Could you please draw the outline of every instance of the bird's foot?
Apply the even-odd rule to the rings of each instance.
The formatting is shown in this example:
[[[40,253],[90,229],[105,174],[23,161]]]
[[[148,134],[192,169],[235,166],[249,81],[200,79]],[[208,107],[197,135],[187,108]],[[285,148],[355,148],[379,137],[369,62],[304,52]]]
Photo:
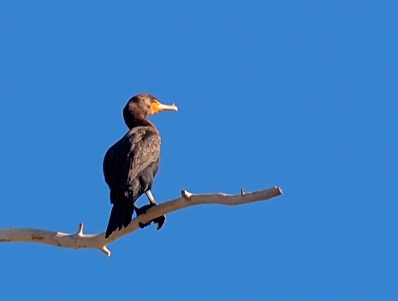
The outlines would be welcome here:
[[[151,204],[148,205],[145,205],[140,208],[139,209],[136,205],[135,208],[135,209],[137,216],[147,213],[145,212],[152,207],[154,206]],[[147,223],[139,223],[139,227],[142,229],[150,225],[151,221]]]
[[[166,216],[164,215],[161,216],[156,218],[152,220],[147,223],[139,223],[139,227],[142,228],[144,228],[151,224],[153,221],[157,226],[157,230],[160,230],[163,226],[166,220]],[[147,210],[157,205],[150,203],[152,204],[145,205],[140,208],[139,208],[135,206],[135,210],[137,215],[138,216],[142,214],[145,214]]]
[[[166,221],[166,217],[167,216],[163,215],[159,217],[158,217],[153,220],[152,220],[157,226],[157,230],[160,230],[163,226]]]

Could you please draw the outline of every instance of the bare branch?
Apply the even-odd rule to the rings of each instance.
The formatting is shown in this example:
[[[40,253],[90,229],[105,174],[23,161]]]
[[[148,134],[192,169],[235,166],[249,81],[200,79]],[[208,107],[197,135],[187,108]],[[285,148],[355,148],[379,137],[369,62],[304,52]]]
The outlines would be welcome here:
[[[107,245],[124,236],[139,229],[139,223],[147,223],[160,216],[194,205],[210,204],[233,205],[239,205],[253,202],[266,200],[282,194],[282,190],[276,186],[268,189],[252,192],[244,192],[242,188],[240,194],[236,195],[228,195],[223,193],[211,194],[193,194],[185,190],[181,190],[182,197],[158,205],[149,209],[146,213],[134,218],[128,226],[113,234],[107,239],[105,239],[105,233],[95,234],[83,234],[83,223],[79,224],[77,232],[74,234],[27,228],[12,228],[0,229],[0,242],[33,242],[47,244],[60,247],[76,249],[85,248],[97,249],[109,256],[112,254],[108,249]]]

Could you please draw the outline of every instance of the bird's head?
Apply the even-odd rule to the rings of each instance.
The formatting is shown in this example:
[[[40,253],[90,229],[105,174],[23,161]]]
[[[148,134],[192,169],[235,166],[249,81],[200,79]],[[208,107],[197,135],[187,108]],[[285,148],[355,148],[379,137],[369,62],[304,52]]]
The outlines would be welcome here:
[[[178,109],[174,104],[170,105],[161,104],[158,99],[153,96],[149,94],[139,94],[132,97],[125,106],[123,111],[123,115],[126,125],[130,128],[134,127],[137,122],[141,121],[150,116],[158,113],[165,110],[178,111]]]

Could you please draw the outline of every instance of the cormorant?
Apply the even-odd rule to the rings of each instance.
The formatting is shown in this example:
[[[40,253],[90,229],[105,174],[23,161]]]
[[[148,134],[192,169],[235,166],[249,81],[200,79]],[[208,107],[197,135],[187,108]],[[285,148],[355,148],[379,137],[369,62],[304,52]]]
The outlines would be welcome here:
[[[150,121],[146,120],[147,117],[162,111],[167,110],[177,111],[179,109],[174,105],[166,105],[162,104],[153,96],[149,94],[140,94],[131,98],[123,109],[123,114],[124,120],[129,129],[127,133],[106,152],[103,164],[103,169],[105,180],[110,189],[110,200],[113,205],[105,236],[107,238],[115,231],[127,226],[131,222],[134,209],[138,215],[143,214],[148,209],[157,204],[151,192],[151,188],[155,177],[158,171],[160,160],[160,149],[161,139],[158,130]],[[151,204],[139,208],[135,206],[135,201],[145,192]],[[162,227],[165,221],[165,215],[153,220],[157,225],[158,230]],[[147,226],[140,224],[141,227]]]

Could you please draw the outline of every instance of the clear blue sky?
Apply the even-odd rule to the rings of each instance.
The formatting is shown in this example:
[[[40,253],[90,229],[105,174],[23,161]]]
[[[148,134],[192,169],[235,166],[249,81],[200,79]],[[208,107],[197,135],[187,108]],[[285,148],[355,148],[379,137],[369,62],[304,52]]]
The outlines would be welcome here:
[[[107,149],[127,131],[120,112],[132,94],[150,92],[165,103],[177,103],[180,111],[159,114],[150,119],[158,126],[163,139],[162,165],[152,191],[159,202],[178,197],[182,187],[194,193],[207,192],[238,193],[241,187],[250,192],[276,185],[283,187],[284,195],[268,201],[238,207],[198,206],[170,214],[164,228],[159,233],[154,226],[135,233],[110,245],[112,256],[108,258],[98,251],[62,249],[44,245],[15,243],[0,245],[0,280],[3,300],[216,300],[398,300],[398,240],[397,236],[398,122],[398,1],[152,1],[109,1],[0,1],[0,227],[32,227],[73,233],[82,221],[88,234],[105,231],[111,207],[102,173],[102,158]]]

